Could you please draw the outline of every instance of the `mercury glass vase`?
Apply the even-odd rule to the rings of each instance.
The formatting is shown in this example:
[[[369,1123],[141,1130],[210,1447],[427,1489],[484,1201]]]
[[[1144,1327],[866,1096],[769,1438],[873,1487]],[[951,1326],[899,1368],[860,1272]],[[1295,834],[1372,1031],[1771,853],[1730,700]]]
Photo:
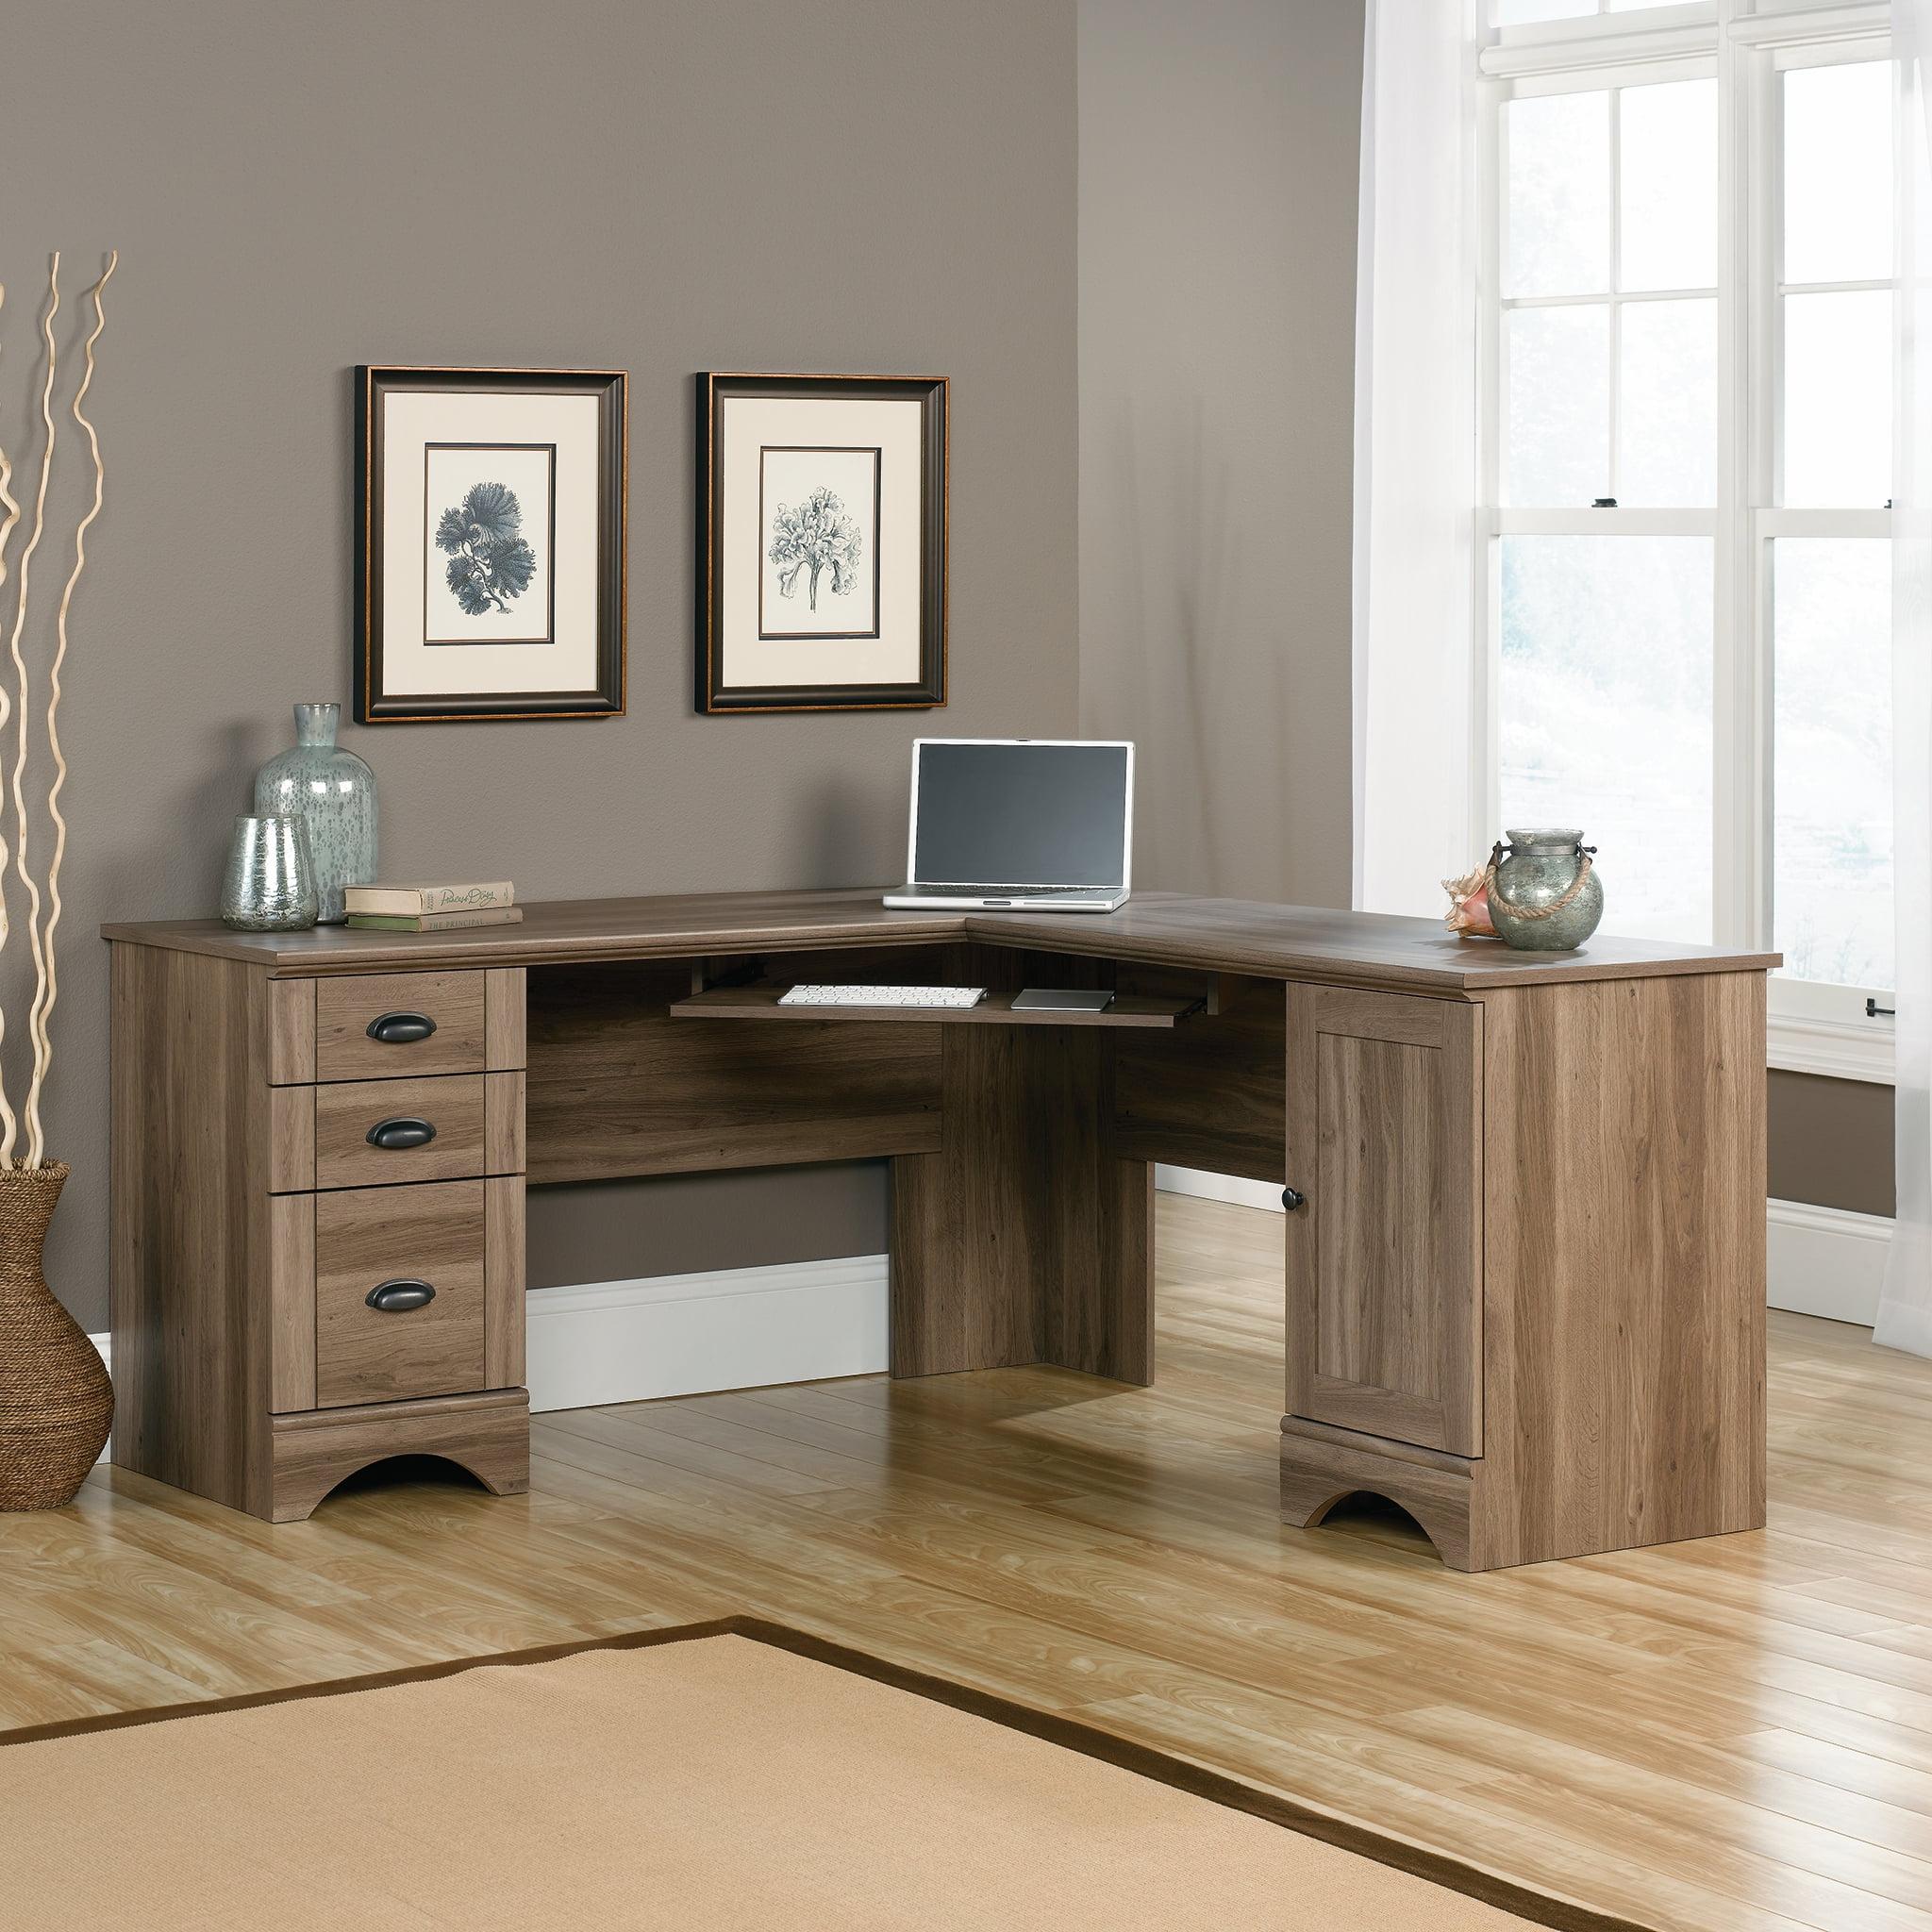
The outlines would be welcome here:
[[[1594,932],[1604,913],[1604,891],[1580,831],[1574,828],[1508,829],[1506,847],[1488,890],[1488,908],[1497,932],[1508,945],[1524,951],[1576,950]]]
[[[296,744],[264,763],[255,780],[255,809],[258,815],[300,816],[306,824],[317,891],[319,924],[340,923],[345,918],[344,887],[375,882],[377,863],[377,804],[373,771],[360,758],[336,743],[341,707],[336,703],[295,704]]]
[[[304,819],[290,815],[237,816],[220,902],[220,917],[231,928],[246,931],[301,930],[315,925],[318,901]]]

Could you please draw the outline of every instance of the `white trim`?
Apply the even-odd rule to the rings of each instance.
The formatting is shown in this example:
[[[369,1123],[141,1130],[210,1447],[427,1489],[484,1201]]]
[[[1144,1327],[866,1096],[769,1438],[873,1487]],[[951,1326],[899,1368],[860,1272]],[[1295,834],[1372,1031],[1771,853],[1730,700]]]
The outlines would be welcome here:
[[[1487,78],[1505,78],[1598,68],[1708,58],[1717,45],[1715,8],[1707,5],[1657,10],[1657,24],[1606,32],[1602,16],[1498,30],[1498,42],[1478,52],[1478,72]]]
[[[1890,1031],[1869,1024],[1773,1015],[1769,1024],[1767,1065],[1774,1069],[1889,1086],[1895,1082],[1894,1039]]]
[[[878,1255],[537,1290],[526,1295],[527,1383],[533,1411],[608,1405],[715,1391],[880,1373],[888,1367],[888,1257]]]
[[[1156,1186],[1161,1191],[1279,1213],[1284,1212],[1279,1185],[1248,1178],[1158,1163],[1156,1170]]]
[[[112,1340],[110,1332],[91,1333],[88,1339],[93,1344],[108,1370],[111,1382],[111,1353]],[[111,1461],[112,1440],[110,1435],[97,1460],[97,1464]]]
[[[1755,537],[1759,541],[1787,537],[1843,539],[1880,541],[1890,537],[1893,513],[1886,508],[1816,508],[1760,507],[1749,512],[1755,520]],[[1803,293],[1824,291],[1824,285],[1791,285]]]
[[[1770,1307],[1870,1327],[1875,1321],[1893,1224],[1892,1219],[1774,1198],[1768,1203],[1767,1300]]]
[[[1889,1085],[1894,1082],[1895,1029],[1890,1010],[1896,1000],[1890,990],[1803,980],[1784,974],[1774,974],[1769,988],[1768,1065],[1780,1069]],[[1865,1011],[1868,1002],[1887,1010],[1874,1014]]]
[[[1746,48],[1801,49],[1816,42],[1853,42],[1890,35],[1891,8],[1882,0],[1762,0],[1749,16],[1729,12],[1722,22],[1713,0],[1690,0],[1690,4],[1647,8],[1620,24],[1617,16],[1600,14],[1493,29],[1491,42],[1477,52],[1478,71],[1486,77],[1515,77],[1646,62],[1684,60],[1708,55],[1721,42]]]
[[[1852,41],[1868,37],[1890,38],[1891,9],[1887,0],[1858,0],[1858,4],[1813,7],[1777,11],[1768,9],[1732,22],[1727,32],[1734,42],[1748,46],[1790,46],[1815,41]]]

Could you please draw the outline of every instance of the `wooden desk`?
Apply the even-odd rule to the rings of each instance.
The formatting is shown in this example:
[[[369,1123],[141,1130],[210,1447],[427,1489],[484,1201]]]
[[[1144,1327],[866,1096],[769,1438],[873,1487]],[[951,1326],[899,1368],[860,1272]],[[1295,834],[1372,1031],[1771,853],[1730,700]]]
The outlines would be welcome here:
[[[1580,955],[1529,955],[1452,939],[1432,922],[1144,893],[1110,917],[888,911],[873,891],[552,902],[512,926],[431,934],[238,935],[209,921],[106,926],[113,953],[113,1314],[120,1463],[271,1519],[301,1518],[356,1467],[398,1452],[445,1455],[502,1492],[528,1480],[523,1357],[523,1207],[525,1185],[863,1158],[892,1160],[891,1373],[905,1376],[1041,1361],[1132,1383],[1153,1379],[1152,1163],[1166,1160],[1287,1185],[1289,1357],[1281,1454],[1283,1516],[1307,1525],[1354,1491],[1381,1492],[1414,1513],[1453,1566],[1479,1569],[1761,1526],[1764,1507],[1764,973],[1777,958],[1599,937]],[[1114,987],[1109,1016],[778,1012],[770,988],[800,979]]]

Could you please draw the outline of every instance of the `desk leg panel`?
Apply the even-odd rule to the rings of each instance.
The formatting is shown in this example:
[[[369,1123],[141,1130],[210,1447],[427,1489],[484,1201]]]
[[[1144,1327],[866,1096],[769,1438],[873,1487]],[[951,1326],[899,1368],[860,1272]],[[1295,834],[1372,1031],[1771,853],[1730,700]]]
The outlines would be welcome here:
[[[1144,1161],[1119,1159],[1112,1150],[1111,1043],[1095,1031],[958,1027],[945,1030],[941,1151],[893,1161],[891,1372],[904,1376],[1044,1362],[1144,1385],[1153,1374],[1152,1168]]]
[[[1491,1566],[1641,1546],[1760,1527],[1765,1522],[1765,975],[1712,973],[1533,988],[1486,994],[1486,1374],[1491,1418],[1482,1473],[1479,1544]]]

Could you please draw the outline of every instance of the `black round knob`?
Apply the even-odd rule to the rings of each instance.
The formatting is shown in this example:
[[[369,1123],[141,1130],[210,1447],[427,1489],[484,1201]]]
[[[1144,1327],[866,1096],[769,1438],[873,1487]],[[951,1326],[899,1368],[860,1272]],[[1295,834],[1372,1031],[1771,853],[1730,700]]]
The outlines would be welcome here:
[[[1306,1204],[1306,1194],[1291,1186],[1284,1188],[1282,1198],[1284,1208],[1290,1212],[1296,1211]]]

